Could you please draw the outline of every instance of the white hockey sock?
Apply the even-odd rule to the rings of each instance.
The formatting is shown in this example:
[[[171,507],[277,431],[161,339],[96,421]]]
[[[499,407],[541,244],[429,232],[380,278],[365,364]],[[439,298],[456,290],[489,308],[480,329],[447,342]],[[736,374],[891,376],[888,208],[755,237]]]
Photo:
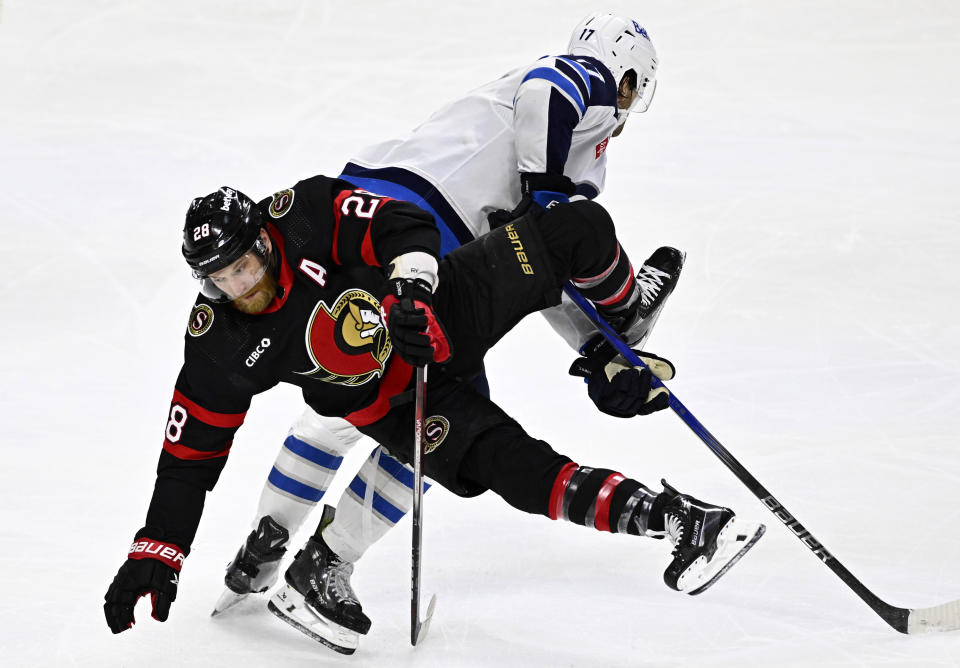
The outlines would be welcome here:
[[[378,446],[373,451],[347,489],[338,504],[334,521],[323,531],[323,540],[342,560],[356,562],[370,546],[386,534],[412,507],[413,474],[412,467],[406,466],[390,455],[386,449]],[[425,491],[431,486],[425,483]]]
[[[262,492],[253,525],[255,529],[263,516],[269,515],[288,530],[291,536],[298,531],[309,514],[323,496],[343,460],[343,455],[361,438],[361,434],[345,420],[321,416],[308,408],[294,423],[275,461]]]

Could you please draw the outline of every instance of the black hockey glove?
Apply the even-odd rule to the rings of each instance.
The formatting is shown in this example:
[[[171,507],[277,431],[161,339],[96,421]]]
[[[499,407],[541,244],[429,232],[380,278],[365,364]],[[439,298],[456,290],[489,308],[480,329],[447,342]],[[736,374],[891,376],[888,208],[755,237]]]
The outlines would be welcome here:
[[[107,623],[114,635],[135,625],[134,610],[138,599],[150,593],[152,605],[152,617],[161,622],[167,621],[170,607],[176,598],[180,570],[185,556],[182,550],[175,545],[140,537],[131,546],[128,559],[122,565],[105,595],[104,611]]]
[[[533,200],[531,196],[525,194],[517,205],[513,210],[499,209],[488,214],[488,221],[491,231],[508,224],[522,217],[531,211],[531,206],[536,213],[537,208],[533,204]]]
[[[432,307],[432,292],[428,283],[420,279],[391,278],[381,290],[381,303],[382,315],[394,348],[404,361],[414,366],[421,367],[433,362],[444,363],[451,359],[453,350],[449,338]]]
[[[576,189],[573,183],[567,176],[543,173],[520,173],[522,199],[511,212],[504,209],[496,210],[488,215],[488,221],[491,230],[500,227],[525,215],[530,214],[536,216],[542,215],[544,211],[557,203],[567,203],[571,195],[575,194]]]
[[[600,411],[612,416],[625,418],[652,413],[669,407],[669,392],[663,387],[651,389],[651,373],[663,381],[673,379],[675,371],[674,366],[669,361],[647,352],[634,351],[649,368],[634,368],[607,342],[600,338],[591,341],[584,347],[583,356],[574,361],[569,370],[570,375],[587,378],[589,396]]]

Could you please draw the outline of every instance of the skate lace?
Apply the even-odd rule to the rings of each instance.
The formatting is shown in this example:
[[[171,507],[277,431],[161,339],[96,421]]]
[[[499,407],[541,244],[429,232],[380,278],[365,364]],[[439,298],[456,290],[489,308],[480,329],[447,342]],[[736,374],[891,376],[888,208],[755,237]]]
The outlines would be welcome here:
[[[331,569],[331,576],[328,580],[332,590],[339,600],[345,602],[358,603],[358,599],[350,584],[350,579],[353,569],[353,564],[349,562],[345,562],[341,561]]]
[[[684,528],[682,518],[672,514],[667,514],[664,521],[666,534],[673,543],[677,545],[681,542],[684,534]]]
[[[649,265],[644,264],[641,268],[637,275],[636,279],[641,293],[641,303],[643,307],[648,307],[653,303],[660,291],[664,283],[664,280],[670,278],[670,274]]]
[[[685,532],[685,525],[682,517],[672,513],[666,513],[664,519],[664,525],[665,533],[669,539],[675,546],[672,552],[672,557],[677,557],[681,551],[681,545]]]

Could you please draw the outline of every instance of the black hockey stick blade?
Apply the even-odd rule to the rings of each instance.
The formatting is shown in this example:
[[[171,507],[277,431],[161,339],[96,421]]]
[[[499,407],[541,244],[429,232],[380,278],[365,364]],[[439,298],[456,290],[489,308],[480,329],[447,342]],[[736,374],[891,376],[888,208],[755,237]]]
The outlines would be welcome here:
[[[905,634],[960,630],[960,599],[932,607],[911,609],[893,606],[878,597],[862,583],[813,536],[700,422],[671,391],[669,397],[670,408],[760,501],[812,552],[876,613],[894,629]],[[634,367],[643,368],[647,367],[620,336],[599,314],[593,306],[568,282],[563,288],[570,298],[597,327],[610,344]],[[666,386],[654,376],[651,383],[654,388]]]

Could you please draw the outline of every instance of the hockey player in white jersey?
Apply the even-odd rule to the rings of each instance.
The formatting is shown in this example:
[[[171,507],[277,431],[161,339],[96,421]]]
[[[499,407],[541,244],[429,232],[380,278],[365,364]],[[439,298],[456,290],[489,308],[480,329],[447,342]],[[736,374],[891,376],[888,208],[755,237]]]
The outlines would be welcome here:
[[[366,147],[346,165],[340,177],[368,191],[413,202],[434,215],[441,230],[443,254],[524,213],[526,209],[597,196],[604,189],[608,141],[621,133],[630,114],[648,110],[656,87],[657,55],[645,30],[633,19],[599,13],[588,16],[575,28],[564,56],[546,56],[475,90],[439,110],[406,137]],[[214,611],[216,615],[250,593],[266,591],[277,581],[286,544],[324,495],[346,453],[362,436],[345,420],[320,416],[308,408],[290,429],[262,492],[252,532],[228,566],[225,591]],[[321,545],[325,581],[308,607],[302,602],[285,620],[336,648],[356,648],[359,634],[371,627],[348,581],[355,562],[411,508],[412,471],[378,445],[349,486],[335,510],[325,508]],[[633,347],[639,347],[647,337],[679,275],[684,258],[673,248],[659,248],[624,285],[642,305],[634,322],[622,328]],[[597,334],[594,326],[569,303],[544,312],[551,325],[579,352]],[[635,372],[628,370],[612,384],[609,397],[591,396],[602,411],[623,417],[614,405],[617,385]],[[279,615],[292,605],[286,599]]]

